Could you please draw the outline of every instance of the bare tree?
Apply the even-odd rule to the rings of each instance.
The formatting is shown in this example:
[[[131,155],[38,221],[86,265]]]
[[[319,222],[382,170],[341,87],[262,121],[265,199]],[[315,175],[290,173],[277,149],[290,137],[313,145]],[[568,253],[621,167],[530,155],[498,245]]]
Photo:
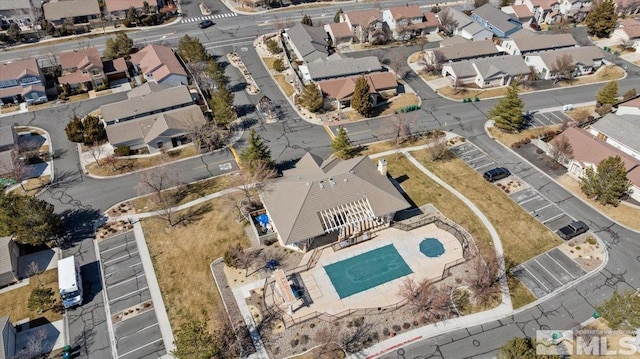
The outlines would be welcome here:
[[[437,74],[441,72],[442,68],[445,58],[441,51],[435,50],[426,51],[418,61],[419,66],[422,67],[424,73]]]
[[[172,227],[179,223],[184,219],[176,215],[175,208],[178,204],[178,198],[176,191],[168,189],[181,186],[180,181],[175,171],[171,170],[169,166],[161,166],[150,170],[142,172],[139,176],[138,180],[137,189],[139,195],[149,195],[149,199],[155,210],[159,212],[159,217],[165,220],[170,227]]]
[[[394,31],[397,35],[398,36],[398,40],[402,41],[406,41],[410,39],[412,31],[412,27],[408,23],[404,22],[400,22],[399,24],[398,22]]]
[[[556,81],[565,80],[570,81],[573,77],[575,67],[575,63],[572,55],[565,53],[556,57],[556,58],[552,66],[551,71],[556,74]]]
[[[227,209],[231,212],[236,212],[239,218],[243,218],[248,219],[249,213],[259,208],[260,204],[255,197],[256,191],[264,190],[269,181],[277,176],[277,171],[259,160],[254,167],[252,172],[248,168],[244,168],[235,174],[229,176],[230,185],[240,190],[232,193],[223,197],[223,201]]]
[[[474,259],[471,262],[472,267],[466,280],[468,285],[472,289],[476,301],[482,303],[486,303],[490,301],[494,294],[500,291],[499,283],[500,279],[500,267],[497,259],[493,259],[486,262],[483,259],[480,255],[476,255]]]
[[[538,74],[535,66],[531,65],[529,65],[529,72],[526,77],[527,81],[530,85],[535,81],[538,79]]]
[[[393,142],[395,149],[400,149],[403,143],[408,140],[413,136],[412,127],[415,123],[417,119],[415,117],[407,120],[407,114],[400,114],[394,115],[388,125],[381,129],[380,137],[390,137]],[[396,154],[396,161],[399,155],[399,150]]]
[[[406,59],[402,54],[402,53],[398,51],[395,51],[390,53],[388,58],[387,65],[396,73],[398,77],[402,78],[405,76],[400,71],[405,64],[406,63]]]
[[[248,277],[248,273],[249,269],[256,261],[260,257],[258,257],[256,252],[249,249],[244,249],[239,243],[237,246],[230,249],[232,253],[236,260],[238,267],[245,270],[245,277]]]
[[[208,152],[222,147],[232,133],[229,130],[219,127],[212,121],[203,122],[191,115],[186,115],[189,116],[185,118],[186,130],[197,149]]]
[[[437,286],[426,279],[419,282],[407,277],[403,282],[400,288],[399,295],[408,301],[408,304],[414,313],[422,316],[429,321],[439,321],[448,318],[451,313],[451,304],[449,296],[446,290]]]
[[[440,137],[434,138],[426,149],[427,153],[429,154],[429,158],[433,161],[442,161],[452,159],[453,155],[449,149],[445,135]]]
[[[102,156],[104,152],[104,147],[99,143],[93,143],[89,148],[89,152],[95,161],[97,167],[101,167],[101,162]]]
[[[48,357],[46,356],[42,356],[44,352],[49,351],[51,348],[44,347],[47,343],[47,332],[45,328],[41,328],[30,332],[26,340],[25,345],[22,350],[18,351],[14,358],[15,359],[29,359],[33,358]]]
[[[555,26],[554,31],[556,33],[566,33],[571,31],[570,27],[571,23],[571,22],[567,17],[563,16],[562,16]]]
[[[351,354],[356,353],[360,351],[365,348],[365,343],[369,340],[369,336],[373,329],[373,324],[365,322],[364,319],[360,319],[359,323],[350,329],[345,330],[340,337],[339,341],[342,348],[347,354]]]
[[[571,143],[565,135],[561,135],[552,141],[550,148],[550,154],[556,164],[564,163],[573,158],[573,151]]]
[[[634,47],[635,41],[631,39],[627,40],[623,39],[619,43],[623,50],[628,50],[635,49]]]
[[[458,25],[457,21],[454,19],[453,14],[448,7],[443,7],[438,14],[439,26],[440,31],[444,33],[445,35],[450,36],[453,34],[455,29]]]
[[[21,187],[26,193],[27,191],[24,186],[23,181],[31,177],[31,171],[28,166],[27,162],[22,158],[20,158],[19,150],[17,145],[15,145],[13,150],[11,150],[9,155],[4,158],[6,159],[0,159],[0,173],[2,177],[16,181]]]
[[[490,0],[470,0],[471,5],[476,9],[490,2],[488,1]]]
[[[330,325],[317,331],[313,338],[314,341],[320,345],[318,356],[321,356],[328,352],[331,343],[337,343],[340,337],[340,329],[338,326]]]
[[[453,83],[453,87],[456,94],[461,93],[463,93],[467,91],[462,80],[460,78],[456,78]]]
[[[29,277],[34,276],[37,280],[40,286],[44,285],[44,284],[40,276],[42,272],[39,268],[38,263],[34,261],[31,261],[28,267],[28,273]]]

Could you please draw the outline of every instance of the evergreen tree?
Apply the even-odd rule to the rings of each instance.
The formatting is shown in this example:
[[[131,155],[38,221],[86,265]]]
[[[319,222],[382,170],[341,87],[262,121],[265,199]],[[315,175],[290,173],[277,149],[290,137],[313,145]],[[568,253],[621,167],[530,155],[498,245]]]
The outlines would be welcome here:
[[[311,17],[308,15],[304,15],[302,19],[301,23],[308,26],[313,26],[313,23]]]
[[[58,215],[54,213],[54,207],[47,202],[34,197],[5,194],[0,190],[0,236],[13,236],[18,243],[37,246],[45,243],[55,238],[60,233],[60,219]]]
[[[601,105],[608,104],[612,105],[618,102],[617,98],[618,96],[618,85],[617,81],[613,80],[604,85],[596,95],[596,99]]]
[[[83,122],[84,127],[83,136],[83,143],[88,146],[103,142],[107,139],[107,135],[104,126],[103,122],[96,116],[91,115],[87,115]]]
[[[23,37],[22,35],[20,26],[17,23],[13,22],[10,26],[6,33],[8,37],[11,42],[17,42],[21,41]]]
[[[209,103],[213,113],[216,123],[221,126],[226,126],[235,119],[236,115],[235,110],[233,103],[234,99],[234,95],[224,87],[220,87],[217,91],[212,92],[212,97]]]
[[[74,115],[70,122],[66,125],[65,130],[67,137],[70,142],[80,143],[84,141],[84,126],[81,120],[74,113]]]
[[[241,357],[241,349],[242,345],[230,324],[226,323],[220,328],[216,329],[212,335],[207,329],[206,321],[192,320],[180,326],[180,327],[175,333],[175,342],[176,348],[171,354],[178,359],[208,359],[212,358],[221,359],[233,359]]]
[[[622,294],[615,291],[611,297],[600,306],[596,308],[598,311],[606,321],[609,327],[614,330],[624,330],[633,331],[640,327],[640,297],[636,294],[630,291],[627,291]]]
[[[130,55],[133,44],[133,40],[129,38],[125,32],[121,31],[117,33],[115,38],[111,38],[107,39],[104,50],[103,55],[106,59],[111,59],[123,57],[127,57]]]
[[[248,145],[241,153],[240,157],[243,163],[252,171],[260,161],[270,167],[274,166],[270,150],[261,137],[254,129],[251,129],[249,134]]]
[[[184,35],[179,41],[177,51],[181,58],[186,62],[199,62],[206,61],[210,59],[210,57],[206,50],[200,41],[197,37],[192,37],[188,35]]]
[[[368,82],[365,76],[361,76],[356,80],[354,92],[351,99],[351,107],[359,113],[365,117],[369,117],[373,108],[373,102],[371,98],[370,91],[370,87]]]
[[[224,74],[224,70],[214,59],[209,59],[207,66],[206,73],[216,84],[218,88],[225,87],[229,84],[229,78]]]
[[[586,168],[584,175],[581,179],[581,189],[589,198],[593,198],[604,205],[610,204],[616,206],[619,204],[621,196],[627,193],[632,184],[627,178],[625,164],[619,156],[605,158],[600,162],[595,170],[590,167]]]
[[[341,7],[335,14],[333,19],[334,23],[339,23],[341,20],[341,16],[343,13],[343,11]]]
[[[39,285],[33,288],[28,301],[27,306],[29,310],[34,311],[41,313],[51,308],[55,302],[53,289]]]
[[[316,113],[323,105],[323,96],[321,91],[315,83],[311,83],[305,86],[299,100],[301,105],[311,112]]]
[[[339,126],[337,134],[333,139],[331,147],[333,152],[338,158],[345,159],[350,158],[353,154],[353,146],[349,137],[346,131],[343,126]]]
[[[491,109],[488,114],[490,119],[495,120],[495,126],[503,130],[511,132],[517,132],[524,126],[524,118],[522,112],[525,104],[519,96],[518,81],[512,81],[508,87],[506,95],[498,101],[494,108]]]
[[[600,38],[608,38],[617,26],[617,19],[618,19],[615,2],[612,0],[605,0],[599,3],[594,2],[594,5],[588,14],[585,20],[585,24],[587,25],[589,35],[596,36]]]

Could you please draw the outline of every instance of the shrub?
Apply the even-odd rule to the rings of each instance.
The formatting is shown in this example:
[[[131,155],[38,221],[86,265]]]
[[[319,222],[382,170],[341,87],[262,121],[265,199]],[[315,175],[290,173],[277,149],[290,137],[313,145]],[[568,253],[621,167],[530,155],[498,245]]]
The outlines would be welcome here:
[[[266,44],[269,51],[270,52],[275,55],[276,54],[278,54],[282,52],[282,48],[281,48],[278,43],[275,39],[271,39],[267,41],[267,44]]]
[[[114,153],[118,156],[129,156],[131,152],[131,150],[129,146],[119,146],[115,148]]]
[[[297,339],[292,339],[290,342],[291,346],[294,347],[298,345],[299,344],[299,340]]]
[[[610,104],[604,104],[598,108],[596,112],[601,116],[603,116],[611,111],[612,107]]]
[[[405,329],[409,329],[411,326],[411,324],[407,322],[406,321],[403,325],[404,330]]]
[[[286,68],[282,60],[280,59],[276,59],[273,64],[274,70],[278,71],[276,72],[281,72],[285,70]]]
[[[224,263],[229,267],[231,267],[236,268],[237,264],[237,258],[231,251],[227,250],[224,252],[223,259]]]
[[[575,249],[577,250],[581,250],[581,247],[580,246],[576,246]]]
[[[361,318],[358,318],[353,321],[353,325],[356,327],[361,327],[364,323],[365,318],[363,317],[359,317]]]
[[[388,328],[384,328],[383,331],[383,335],[386,336],[390,336],[390,330]]]
[[[401,326],[399,325],[393,325],[392,328],[395,332],[399,332],[401,330]]]
[[[305,345],[309,342],[310,338],[309,336],[305,334],[301,337],[300,342],[301,345]]]
[[[587,243],[591,245],[595,245],[597,242],[597,240],[593,237],[589,236],[586,240]]]

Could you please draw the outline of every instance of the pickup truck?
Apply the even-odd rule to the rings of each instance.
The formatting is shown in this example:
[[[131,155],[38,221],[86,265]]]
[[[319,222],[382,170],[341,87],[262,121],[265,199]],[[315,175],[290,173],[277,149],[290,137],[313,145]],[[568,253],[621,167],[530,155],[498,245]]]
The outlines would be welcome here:
[[[586,232],[590,229],[584,222],[580,221],[574,221],[566,226],[559,229],[557,233],[562,239],[567,240],[577,236]]]

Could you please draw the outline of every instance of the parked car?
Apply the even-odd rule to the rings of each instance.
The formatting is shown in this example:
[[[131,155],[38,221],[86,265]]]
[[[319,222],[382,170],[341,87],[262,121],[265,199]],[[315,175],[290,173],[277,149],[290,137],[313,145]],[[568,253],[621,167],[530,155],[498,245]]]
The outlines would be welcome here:
[[[507,169],[502,167],[498,167],[485,172],[483,176],[486,180],[490,182],[494,182],[507,177],[511,175],[510,171]]]
[[[557,233],[563,240],[568,240],[586,232],[590,229],[584,222],[580,221],[574,221],[566,226],[559,229]]]
[[[531,28],[536,31],[540,31],[541,29],[541,28],[539,24],[535,22],[531,22],[530,25]]]
[[[215,24],[210,20],[204,20],[198,24],[199,28],[204,29],[209,27]]]

